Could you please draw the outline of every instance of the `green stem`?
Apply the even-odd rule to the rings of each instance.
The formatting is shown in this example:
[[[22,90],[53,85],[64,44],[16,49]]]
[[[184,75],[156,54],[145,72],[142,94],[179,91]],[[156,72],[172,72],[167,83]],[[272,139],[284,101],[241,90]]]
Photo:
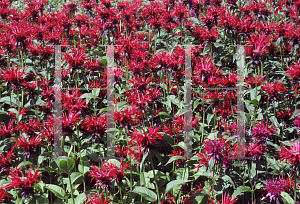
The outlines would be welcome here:
[[[149,152],[150,159],[151,165],[153,171],[154,179],[154,183],[156,187],[157,198],[158,204],[160,199],[159,193],[158,186],[156,178],[155,169],[153,164],[152,153],[153,152]]]
[[[296,170],[295,172],[295,176],[294,189],[294,203],[296,203],[297,197],[296,190],[297,192],[297,174],[298,174]]]
[[[124,204],[125,203],[123,199],[122,192],[122,190],[120,186],[118,185],[117,184],[120,194],[121,202]]]
[[[251,168],[249,164],[248,166],[249,174],[248,172],[249,176],[249,180],[251,187],[251,203],[255,203],[252,201],[254,200],[253,195],[254,197],[254,191],[251,177]]]
[[[80,162],[83,169],[83,165],[80,150],[81,152],[80,143],[81,142],[78,142],[78,149],[80,160]],[[79,129],[77,125],[76,127],[78,140],[79,141],[80,141],[79,134]],[[85,178],[83,181],[84,192],[86,192]],[[85,175],[82,176],[85,177]]]
[[[263,75],[263,62],[261,60],[261,78]]]
[[[69,183],[71,190],[71,195],[73,203],[74,204],[75,204],[75,201],[73,193],[73,187],[71,181],[70,174],[68,174],[69,182]]]

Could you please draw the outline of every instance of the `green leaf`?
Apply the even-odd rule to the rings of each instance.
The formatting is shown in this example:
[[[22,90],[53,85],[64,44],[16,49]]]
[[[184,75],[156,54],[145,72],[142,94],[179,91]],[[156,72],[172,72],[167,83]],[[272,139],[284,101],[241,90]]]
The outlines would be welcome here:
[[[93,160],[97,162],[101,162],[100,161],[99,157],[97,153],[89,149],[89,151],[88,149],[86,155],[92,159]]]
[[[81,177],[82,177],[82,174],[78,172],[74,172],[70,175],[71,181],[72,184],[77,183],[79,182],[75,182]]]
[[[21,166],[32,165],[32,163],[28,161],[24,161],[20,163],[17,167],[18,168],[23,167]]]
[[[42,204],[49,203],[48,196],[48,194],[44,194],[40,196],[39,196],[37,200],[37,204]]]
[[[103,66],[107,66],[107,59],[101,59],[100,62]]]
[[[4,102],[5,103],[9,105],[10,105],[10,101],[13,107],[17,107],[18,106],[16,98],[12,96],[10,99],[10,96],[5,96],[7,97],[4,97],[0,99],[0,103]]]
[[[174,141],[172,137],[170,135],[165,134],[164,133],[163,138],[169,143],[167,144],[174,145]]]
[[[285,203],[290,204],[295,204],[294,200],[292,198],[289,194],[285,192],[281,192],[281,195],[285,202]]]
[[[235,185],[231,178],[227,175],[222,175],[224,176],[219,177],[223,179],[223,181],[226,181],[231,183],[234,188],[235,188]]]
[[[160,162],[162,163],[162,159],[160,154],[157,150],[153,149],[152,148],[151,153],[155,154],[154,155],[159,161]]]
[[[253,105],[257,106],[259,102],[258,101],[257,99],[254,99],[250,101],[250,104],[255,104]]]
[[[172,156],[169,160],[165,165],[169,165],[168,164],[173,162],[174,161],[181,159],[184,159],[185,161],[185,158],[181,156]]]
[[[148,155],[149,152],[147,150],[145,153],[144,151],[143,157],[141,161],[140,167],[140,171],[142,171],[142,167],[145,160]]]
[[[216,48],[221,47],[223,47],[223,44],[221,43],[215,42],[214,45]]]
[[[6,114],[9,113],[3,110],[0,110],[0,114]]]
[[[140,185],[144,186],[146,183],[146,178],[148,177],[145,176],[145,172],[141,171],[140,174]],[[149,177],[148,179],[150,180]]]
[[[181,147],[186,153],[188,151],[187,148],[186,144],[182,141],[180,142],[176,145],[174,146],[178,146]]]
[[[214,116],[214,114],[212,114],[208,113],[207,116],[207,120],[209,125],[211,121]]]
[[[215,163],[215,159],[214,156],[212,156],[209,162],[208,169],[210,170],[214,167]]]
[[[191,181],[189,180],[176,180],[169,182],[166,187],[165,194],[165,195],[172,189],[177,186],[185,183]]]
[[[200,23],[199,19],[198,19],[194,17],[190,17],[190,21],[191,20],[197,24],[201,24]]]
[[[98,98],[95,94],[91,93],[86,93],[82,95],[81,98],[90,98],[88,99],[93,98]]]
[[[14,114],[19,115],[18,109],[17,111],[15,108],[9,108],[8,111],[9,112],[16,113]]]
[[[83,173],[83,175],[89,171],[89,167],[87,166],[86,166],[79,164],[78,166],[78,170],[82,175]]]
[[[97,97],[98,97],[100,92],[100,88],[96,88],[92,90],[92,94],[96,96]]]
[[[104,55],[102,50],[98,51],[99,50],[96,50],[92,51],[95,55],[102,56]]]
[[[144,187],[137,187],[131,191],[134,193],[136,193],[140,195],[147,200],[153,202],[157,200],[157,195],[152,191]]]
[[[81,203],[85,203],[84,202],[87,198],[85,193],[82,193],[78,195],[75,199],[75,203],[79,203],[77,204]]]
[[[156,115],[160,115],[158,116],[163,115],[170,117],[172,120],[173,118],[173,117],[167,113],[165,112],[160,112]]]
[[[267,146],[268,145],[271,145],[272,146],[278,150],[280,150],[280,147],[276,144],[275,144],[270,141],[266,141]]]
[[[241,186],[237,187],[237,188],[232,195],[232,198],[234,198],[238,196],[243,194],[245,192],[251,192],[251,188],[248,186]]]
[[[298,115],[299,115],[300,111],[300,109],[296,109],[293,114],[292,117],[293,118]]]
[[[47,184],[46,187],[47,189],[51,191],[51,192],[55,194],[55,196],[61,199],[64,199],[65,193],[64,189],[59,186],[51,184]]]
[[[206,102],[205,101],[201,101],[201,102],[198,100],[195,101],[193,107],[194,105],[193,110],[195,110],[199,104],[202,105]]]
[[[189,175],[189,171],[188,168],[181,168],[177,170],[176,175],[177,173],[176,180],[188,180]]]
[[[72,159],[68,159],[66,160],[62,160],[59,162],[59,166],[61,170],[65,173],[70,174],[73,169],[75,166],[75,161]]]

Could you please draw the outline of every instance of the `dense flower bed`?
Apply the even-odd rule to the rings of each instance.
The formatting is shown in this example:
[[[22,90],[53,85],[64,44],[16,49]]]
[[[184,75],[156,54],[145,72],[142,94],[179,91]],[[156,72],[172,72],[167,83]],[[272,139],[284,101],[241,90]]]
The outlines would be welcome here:
[[[26,0],[22,11],[15,9],[9,0],[0,0],[0,65],[0,200],[4,203],[184,203],[221,203],[225,204],[242,203],[299,203],[300,199],[300,139],[300,85],[299,43],[300,39],[300,1],[286,0],[262,2],[254,0],[246,1],[227,0],[145,1],[134,1],[88,0],[64,3],[61,9],[54,11],[46,0],[34,1]],[[117,158],[107,160],[107,130],[108,112],[107,81],[108,71],[107,45],[114,45],[114,91],[115,154]],[[242,144],[243,158],[240,154],[240,138],[237,133],[238,91],[234,88],[238,87],[237,62],[238,45],[243,45],[245,52],[244,85],[245,139]],[[61,75],[62,85],[61,98],[62,107],[61,157],[54,156],[57,146],[54,127],[57,122],[55,115],[55,64],[55,45],[61,45]],[[186,51],[187,45],[191,45],[192,118],[185,122],[186,97],[185,76]],[[191,127],[192,146],[186,144],[186,125]]]

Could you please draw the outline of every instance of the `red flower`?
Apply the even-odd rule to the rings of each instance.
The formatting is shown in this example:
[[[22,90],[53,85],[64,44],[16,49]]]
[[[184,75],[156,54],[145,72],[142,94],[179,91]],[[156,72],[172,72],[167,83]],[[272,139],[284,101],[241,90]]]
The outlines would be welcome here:
[[[0,154],[0,174],[3,171],[8,171],[8,169],[11,165],[11,156],[15,156],[13,151],[13,147],[10,151],[7,151],[7,155],[5,157],[3,153]]]
[[[120,182],[123,178],[125,174],[124,170],[130,166],[127,162],[125,163],[120,162],[120,166],[119,168],[116,164],[105,162],[104,163],[101,159],[101,169],[93,164],[91,168],[94,170],[90,171],[90,172],[89,176],[93,176],[92,180],[95,179],[96,181],[96,185],[101,188],[103,189],[107,189],[111,187],[112,182],[115,180],[118,182]]]
[[[137,90],[127,99],[134,105],[137,106],[140,110],[145,108],[147,104],[151,103],[151,96],[141,93]]]
[[[13,126],[13,122],[11,119],[7,127],[6,126],[4,122],[0,128],[0,136],[5,137],[11,137],[11,136],[14,132],[15,128]]]
[[[287,108],[283,111],[281,111],[277,113],[277,117],[286,122],[288,122],[292,116],[295,111],[291,112],[291,109],[289,108]]]
[[[85,62],[84,65],[88,66],[87,67],[86,69],[90,71],[92,73],[99,71],[100,66],[99,63],[101,63],[97,60],[93,60],[92,57],[90,60]]]
[[[71,112],[68,114],[64,112],[62,114],[63,118],[62,123],[62,130],[67,133],[72,133],[73,131],[73,127],[78,125],[75,123],[79,122],[79,117],[77,117],[81,114],[80,110],[79,112]]]
[[[179,156],[183,156],[184,158],[185,154],[185,151],[180,147],[176,147],[171,150],[173,152],[167,156],[170,156],[168,157]],[[175,162],[176,166],[182,166],[184,164],[184,160],[182,159],[177,159]]]
[[[292,145],[290,142],[290,149],[285,148],[287,147],[282,146],[280,151],[279,149],[279,156],[281,160],[279,161],[282,162],[284,160],[286,160],[286,163],[289,159],[289,163],[291,163],[293,167],[295,167],[297,172],[298,168],[299,170],[300,164],[300,141],[296,141],[295,143],[294,140]]]
[[[229,192],[226,196],[226,192],[225,194],[222,194],[222,199],[221,201],[217,201],[218,204],[232,204],[237,203],[235,202],[239,200],[236,198],[232,198],[232,196],[229,197]],[[210,204],[217,204],[210,198],[209,198]]]
[[[23,197],[27,198],[31,195],[34,194],[34,190],[33,186],[36,182],[40,182],[37,178],[42,175],[38,174],[39,168],[39,166],[33,174],[31,171],[32,167],[31,165],[29,169],[27,172],[26,178],[24,175],[22,171],[22,166],[19,170],[18,168],[14,169],[12,167],[12,169],[9,176],[7,177],[11,179],[10,185],[9,183],[7,186],[7,187],[12,188],[20,188],[21,193]],[[20,175],[21,173],[21,177]]]
[[[43,127],[43,130],[38,134],[42,137],[40,138],[46,138],[49,143],[48,146],[54,144],[54,132],[53,128],[55,124],[53,119],[51,118],[49,122],[49,118]]]
[[[222,152],[224,149],[226,141],[223,137],[213,140],[208,139],[204,142],[204,146],[203,151],[208,155],[211,157],[214,157],[216,161],[216,163],[219,163],[223,156],[222,157]]]
[[[287,91],[286,87],[283,85],[283,81],[281,84],[278,80],[277,82],[271,84],[267,82],[266,81],[265,85],[261,87],[266,93],[267,91],[268,97],[268,99],[271,100],[278,100],[279,96],[278,95],[279,93]]]
[[[158,142],[157,139],[159,139],[164,140],[161,134],[159,133],[158,132],[160,128],[160,126],[158,127],[151,127],[151,123],[150,126],[148,129],[148,133],[147,133],[143,130],[142,129],[143,133],[139,132],[136,128],[134,131],[131,132],[134,134],[128,134],[131,136],[131,140],[129,142],[130,145],[141,145],[142,147],[149,148]]]
[[[132,106],[128,109],[127,107],[123,112],[121,111],[116,111],[114,116],[114,120],[120,124],[121,124],[122,127],[125,127],[126,130],[131,130],[131,127],[139,123],[142,118],[141,115],[141,113],[137,111],[136,107]]]
[[[76,2],[74,4],[74,0],[70,0],[72,1],[68,4],[64,4],[63,7],[64,9],[69,10],[69,15],[73,14],[77,11],[77,7]]]
[[[176,114],[176,118],[178,119],[172,121],[172,123],[175,123],[180,130],[183,131],[184,129],[185,117],[184,113],[182,116],[180,116]],[[195,128],[193,127],[197,126],[200,127],[197,124],[197,123],[199,120],[199,118],[197,117],[194,118],[194,120],[192,120],[192,114],[188,120],[186,125],[188,126],[188,124],[191,124],[192,127],[190,128]]]
[[[84,119],[83,118],[83,122],[80,125],[80,126],[83,131],[89,133],[87,134],[92,134],[101,138],[103,138],[105,130],[107,129],[106,124],[107,126],[107,117],[104,115],[102,116],[101,112],[99,116],[93,116],[95,115],[89,116],[89,115],[87,116],[88,120]]]
[[[62,93],[62,97],[61,97],[63,102],[62,107],[62,108],[66,108],[69,112],[75,112],[82,111],[83,108],[87,108],[89,106],[85,103],[87,102],[78,96],[80,96],[80,93],[79,92],[75,92],[73,91],[71,95],[70,95],[68,91]]]
[[[245,77],[245,81],[249,87],[250,86],[252,87],[250,88],[255,88],[256,83],[257,85],[258,86],[259,86],[264,82],[262,81],[263,79],[266,75],[262,76],[263,77],[259,76],[255,77],[253,76],[249,77]],[[256,82],[255,81],[256,79]]]
[[[22,87],[23,82],[25,82],[25,78],[23,77],[26,75],[25,72],[25,67],[21,72],[22,67],[21,66],[15,67],[13,66],[8,69],[2,70],[0,70],[1,71],[0,76],[4,81],[8,83],[9,86],[11,83],[14,90],[18,89]]]
[[[177,125],[173,123],[172,125],[170,124],[166,125],[168,124],[164,124],[165,127],[164,128],[163,132],[166,134],[168,134],[172,136],[177,135],[177,133],[179,133],[181,131]]]
[[[14,22],[11,26],[11,31],[12,35],[16,40],[18,42],[22,43],[24,49],[26,48],[25,39],[26,41],[27,37],[31,35],[32,31],[30,26],[26,23],[24,19],[22,21],[18,22],[14,21]]]
[[[265,141],[271,134],[272,132],[275,133],[277,132],[273,129],[274,123],[270,128],[268,122],[268,120],[267,119],[266,126],[264,125],[263,121],[259,122],[254,127],[251,132],[254,137],[253,140],[261,141]]]
[[[11,111],[7,113],[13,115],[16,117],[16,113],[14,113],[14,112],[18,112],[18,115],[25,115],[26,113],[24,112],[29,111],[25,109],[27,108],[23,107],[23,108],[18,110],[15,108],[14,107],[15,111],[13,112],[12,113]]]
[[[19,147],[23,148],[24,152],[24,158],[26,155],[28,159],[29,158],[31,153],[33,153],[34,149],[36,149],[37,146],[43,143],[40,136],[34,137],[29,138],[31,139],[27,139],[22,136],[19,136],[19,138],[15,138],[13,139],[17,142],[16,143],[12,148]]]
[[[138,77],[133,78],[135,79],[129,80],[128,84],[129,83],[133,83],[133,88],[134,88],[140,91],[141,92],[145,92],[147,88],[147,86],[151,81],[151,77],[147,77],[147,79],[146,79],[142,77],[136,76]]]
[[[245,155],[243,156],[248,157],[252,157],[250,158],[254,157],[258,158],[262,155],[266,148],[264,144],[259,144],[258,142],[254,143],[250,142],[248,146],[247,145],[247,144],[244,145]],[[237,149],[235,147],[234,153],[236,157],[238,157],[238,153],[239,153]]]
[[[281,197],[280,193],[283,192],[287,191],[289,188],[285,180],[283,181],[281,178],[280,180],[276,179],[271,180],[271,178],[266,184],[265,188],[267,191],[267,195],[261,199],[264,200],[268,200],[270,202],[275,201],[273,202],[279,203],[279,201],[281,198]]]
[[[40,128],[42,125],[37,119],[37,121],[34,119],[30,119],[28,123],[27,124],[22,122],[20,122],[20,124],[17,128],[16,126],[16,130],[21,130],[22,134],[23,133],[25,132],[30,138],[36,136],[36,131],[40,130]]]
[[[224,131],[223,135],[227,135],[226,134],[230,135],[235,132],[237,131],[237,125],[235,121],[230,125],[229,123],[228,125],[228,121],[226,122],[225,123],[225,119],[223,119],[223,122],[219,122],[218,125],[218,129],[221,130],[221,128],[224,130],[223,133]],[[224,128],[221,127],[222,126],[226,127],[225,128],[225,131]]]
[[[64,57],[63,61],[67,61],[72,69],[78,69],[82,66],[83,66],[86,59],[85,50],[85,49],[86,48],[82,47],[78,49],[75,48],[71,49],[71,55],[67,53],[64,54],[65,59]]]
[[[123,151],[127,153],[125,154],[130,156],[130,159],[134,158],[137,161],[138,165],[139,165],[142,159],[144,151],[145,151],[145,147],[140,146],[126,147],[127,146],[123,147],[126,149]]]
[[[292,80],[300,82],[300,64],[294,64],[296,65],[291,65],[293,66],[286,68],[289,70],[287,71],[286,72]]]
[[[11,197],[11,195],[8,195],[7,191],[9,190],[5,188],[7,187],[6,186],[4,187],[3,183],[2,186],[0,188],[0,202],[4,202],[4,199],[7,197]]]
[[[195,155],[201,158],[200,161],[199,165],[195,166],[197,167],[197,171],[198,173],[199,169],[203,164],[207,166],[208,167],[210,159],[210,156],[205,153],[198,153]]]
[[[245,47],[246,52],[247,50],[247,55],[249,55],[252,59],[256,61],[260,59],[258,58],[265,54],[266,49],[269,44],[271,43],[271,39],[270,38],[265,36],[265,34],[259,35],[255,33],[253,34],[252,34],[250,39],[248,39],[247,44],[248,45],[253,45],[250,47]],[[257,61],[256,63],[258,63]]]
[[[93,198],[88,195],[85,196],[90,199],[89,200],[89,201],[84,203],[89,204],[107,204],[111,203],[111,202],[110,198],[106,197],[106,198],[103,197],[103,193],[102,192],[99,198],[99,194],[97,191],[93,196]]]
[[[299,129],[300,127],[300,115],[299,115],[295,117],[294,125],[298,127]]]

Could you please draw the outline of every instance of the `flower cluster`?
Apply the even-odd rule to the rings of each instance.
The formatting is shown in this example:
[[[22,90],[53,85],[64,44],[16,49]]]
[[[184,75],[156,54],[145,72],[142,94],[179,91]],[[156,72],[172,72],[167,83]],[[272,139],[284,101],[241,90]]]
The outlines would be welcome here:
[[[119,166],[119,167],[115,164],[107,162],[103,162],[101,159],[101,168],[98,167],[94,165],[92,165],[92,169],[90,172],[89,176],[92,176],[92,180],[93,180],[97,181],[95,185],[103,189],[107,189],[111,188],[112,182],[115,181],[118,183],[124,178],[125,174],[125,169],[130,168],[131,168],[127,161],[126,163],[121,162]]]

